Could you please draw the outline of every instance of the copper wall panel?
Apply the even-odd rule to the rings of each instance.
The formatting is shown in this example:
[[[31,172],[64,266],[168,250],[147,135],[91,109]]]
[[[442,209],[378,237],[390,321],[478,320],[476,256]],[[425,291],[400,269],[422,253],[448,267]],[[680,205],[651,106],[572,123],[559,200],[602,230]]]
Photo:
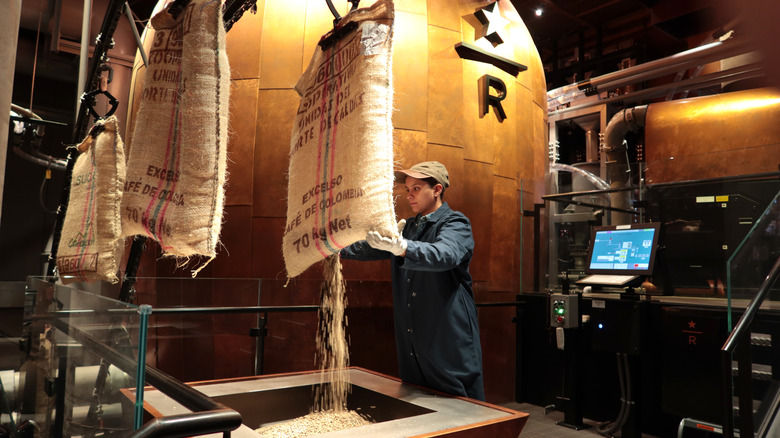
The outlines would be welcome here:
[[[490,260],[491,248],[493,192],[493,183],[492,166],[488,164],[464,159],[463,199],[468,200],[463,206],[461,210],[471,221],[475,247],[474,254],[470,267],[471,275],[475,281],[490,281],[490,264],[494,261]]]
[[[260,90],[258,98],[256,142],[255,147],[253,188],[253,216],[278,217],[286,217],[287,207],[286,203],[287,191],[287,171],[289,164],[289,145],[293,122],[299,102],[298,94],[292,88],[283,90]]]
[[[255,338],[247,335],[238,336],[234,334],[223,334],[214,335],[214,379],[250,376],[254,374],[254,358]]]
[[[547,90],[542,61],[534,44],[514,44],[514,54],[507,56],[511,59],[517,60],[527,68],[527,70],[518,74],[515,79],[518,84],[533,92],[533,101],[543,105],[546,111],[547,96],[546,91]],[[504,16],[512,21],[512,25],[510,28],[510,38],[514,41],[532,41],[530,34],[516,11],[502,8],[504,12]]]
[[[258,306],[259,294],[262,289],[262,280],[256,279],[237,280],[233,279],[227,279],[223,280],[215,279],[213,283],[213,297],[212,301],[214,306],[226,306],[247,307]],[[230,314],[217,314],[213,315],[214,334],[231,334],[237,336],[243,336],[248,335],[248,328],[257,326],[257,314],[251,313],[238,314],[232,313]]]
[[[533,176],[534,162],[534,156],[538,154],[537,149],[539,144],[535,142],[533,127],[526,124],[516,124],[516,143],[517,153],[515,165],[519,178],[527,178]],[[516,117],[520,120],[531,120],[534,114],[533,110],[534,104],[531,100],[532,95],[531,91],[522,86],[515,86],[514,98],[516,103],[515,106]]]
[[[393,147],[394,157],[394,163],[401,168],[407,168],[417,163],[427,159],[426,144],[427,146],[425,132],[407,130],[395,128],[393,133],[394,139]],[[399,183],[403,184],[403,180]]]
[[[346,329],[350,345],[350,365],[364,367],[370,370],[398,375],[393,325],[392,294],[391,281],[385,281],[350,281],[347,285],[347,298],[348,304],[346,311],[348,322]],[[391,269],[387,265],[387,272]]]
[[[251,233],[252,227],[251,206],[225,206],[222,229],[220,237],[220,243],[217,247],[217,258],[211,262],[214,276],[218,278],[246,278],[251,277],[252,246]]]
[[[492,109],[480,118],[479,101],[479,78],[486,74],[493,73],[492,69],[480,63],[464,60],[463,65],[463,135],[464,158],[485,163],[493,163],[494,142],[493,131],[499,124]],[[514,118],[511,122],[517,122]]]
[[[418,14],[425,15],[426,13],[426,2],[419,0],[394,0],[394,3],[396,11],[400,11]]]
[[[509,178],[515,179],[519,176],[517,170],[518,164],[518,130],[515,124],[508,120],[520,121],[525,120],[519,117],[517,107],[517,100],[510,97],[518,94],[517,89],[523,87],[517,87],[512,79],[511,75],[503,73],[495,76],[503,80],[506,85],[507,91],[507,98],[501,102],[503,108],[508,118],[503,123],[497,123],[493,131],[494,142],[494,174]]]
[[[228,176],[226,188],[226,205],[252,205],[252,183],[257,114],[258,82],[255,78],[251,80],[236,80],[231,82],[230,116],[228,146],[228,163],[227,168]]]
[[[460,10],[452,4],[455,2],[451,0],[427,0],[427,8],[428,22],[429,26],[434,26],[454,31],[460,34],[461,30],[461,23]],[[424,4],[421,0],[417,2]]]
[[[343,273],[345,277],[350,279],[350,283],[364,281],[390,280],[390,260],[368,261],[342,260]],[[399,216],[399,219],[404,218]]]
[[[516,214],[517,202],[517,180],[496,176],[492,176],[492,183],[493,198],[492,203],[492,218],[490,240],[490,270],[491,290],[500,290],[509,291],[516,290],[518,275],[516,267],[517,262],[515,249],[517,240],[518,222]]]
[[[478,309],[483,357],[484,388],[486,397],[494,403],[503,403],[515,401],[516,354],[515,332],[516,327],[512,320],[515,315],[515,307],[484,307]],[[495,301],[514,301],[514,295],[494,293]]]
[[[305,16],[301,11],[305,10],[306,0],[288,0],[284,1],[268,1],[266,5],[263,23],[262,38],[260,42],[260,89],[285,88],[292,88],[298,80],[302,70],[303,39]]]
[[[308,0],[306,5],[303,53],[301,69],[301,74],[307,69],[315,50],[319,48],[318,44],[322,36],[333,29],[333,16],[329,11],[328,7],[325,1],[319,0]],[[351,4],[346,2],[334,2],[334,5],[342,16],[346,15]]]
[[[428,144],[427,160],[438,161],[445,165],[448,171],[450,179],[450,186],[445,192],[445,200],[454,210],[461,210],[464,205],[465,177],[464,173],[463,148],[434,144]]]
[[[427,33],[426,17],[422,15],[396,11],[395,17],[393,51],[394,112],[392,116],[393,126],[397,128],[421,131],[426,131],[427,127],[428,69],[428,39],[424,37]]]
[[[245,13],[238,22],[237,21],[226,35],[226,45],[231,71],[231,79],[247,79],[259,77],[260,61],[260,42],[262,34],[265,6],[265,0],[257,0],[257,14]],[[246,44],[246,41],[257,42],[254,44]]]
[[[428,142],[433,143],[457,146],[462,146],[463,128],[460,122],[463,118],[463,82],[462,77],[463,73],[462,62],[454,49],[454,45],[460,41],[460,33],[434,26],[428,25],[428,32],[429,48],[428,57],[429,74],[428,79]]]
[[[264,370],[265,374],[270,374],[291,371],[304,371],[318,368],[314,360],[315,342],[315,336],[317,328],[317,312],[270,313],[267,322],[268,335],[265,341],[265,359]],[[261,306],[308,305],[319,303],[319,281],[303,280],[299,278],[291,281],[288,286],[284,287],[285,281],[274,280],[264,281],[261,292]]]
[[[284,267],[281,243],[285,225],[285,218],[280,218],[256,217],[252,219],[252,248],[254,249],[252,260],[252,277],[256,278],[267,279],[284,278]]]
[[[647,183],[655,183],[756,173],[776,170],[780,155],[780,92],[773,89],[758,89],[676,101],[650,104],[647,113],[645,133],[647,169],[646,177]]]
[[[417,163],[428,160],[426,138],[425,132],[394,129],[394,163],[396,168],[408,168]],[[396,205],[396,214],[397,218],[406,218],[414,215],[406,200],[405,181],[395,181],[393,195]]]

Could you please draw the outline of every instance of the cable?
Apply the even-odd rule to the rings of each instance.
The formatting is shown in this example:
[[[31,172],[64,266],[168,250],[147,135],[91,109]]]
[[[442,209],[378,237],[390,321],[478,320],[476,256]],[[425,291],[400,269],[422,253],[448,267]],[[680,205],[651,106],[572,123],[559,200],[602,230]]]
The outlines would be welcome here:
[[[626,382],[627,390],[627,396],[625,401],[626,407],[626,412],[625,417],[620,424],[620,429],[627,423],[631,408],[634,403],[632,399],[630,365],[629,366],[628,354],[624,353],[623,356],[624,365]]]
[[[40,205],[44,211],[50,214],[55,214],[58,212],[55,210],[51,210],[46,206],[44,198],[44,193],[46,182],[50,177],[50,169],[47,168],[46,172],[42,180],[39,193],[39,201]]]
[[[621,359],[621,354],[617,353],[616,355],[618,371],[618,375],[621,391],[621,407],[617,419],[613,422],[608,421],[602,423],[597,426],[597,431],[600,435],[607,436],[611,436],[621,427],[620,423],[626,415],[627,406],[626,402],[627,396],[626,382],[624,378],[624,374],[623,363]]]

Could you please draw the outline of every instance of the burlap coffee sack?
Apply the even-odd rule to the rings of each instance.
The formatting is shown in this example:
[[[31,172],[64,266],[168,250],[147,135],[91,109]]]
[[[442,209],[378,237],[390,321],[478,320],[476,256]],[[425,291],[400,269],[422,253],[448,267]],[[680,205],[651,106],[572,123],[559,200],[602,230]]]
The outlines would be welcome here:
[[[93,281],[101,279],[114,283],[118,281],[117,275],[122,249],[120,206],[125,179],[125,156],[123,143],[118,131],[116,117],[112,116],[104,120],[97,121],[88,135],[77,148],[80,153],[73,167],[68,206],[64,220],[56,262],[58,272],[63,283],[78,281]]]
[[[358,9],[345,17],[339,25],[351,22],[360,23],[357,28],[325,50],[318,46],[308,67],[296,85],[301,100],[292,131],[290,154],[287,221],[283,242],[283,251],[288,277],[295,277],[314,263],[365,237],[368,231],[375,230],[386,236],[397,236],[392,195],[393,176],[392,127],[392,44],[394,9],[392,0],[380,0],[368,8]]]
[[[224,203],[224,187],[226,176],[226,150],[228,123],[229,81],[230,75],[225,45],[225,33],[221,15],[221,1],[193,0],[176,16],[164,10],[153,17],[152,22],[155,32],[140,103],[129,151],[127,182],[122,206],[123,236],[144,235],[158,240],[164,255],[177,257],[183,262],[194,256],[202,256],[206,258],[194,272],[193,276],[216,256],[216,246],[219,240]]]

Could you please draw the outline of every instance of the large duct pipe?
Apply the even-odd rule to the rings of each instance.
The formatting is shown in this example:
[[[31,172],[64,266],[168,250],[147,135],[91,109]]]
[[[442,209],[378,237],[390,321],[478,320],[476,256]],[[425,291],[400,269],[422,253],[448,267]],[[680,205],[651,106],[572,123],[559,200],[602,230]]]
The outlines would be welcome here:
[[[722,41],[718,41],[692,49],[664,58],[652,61],[569,85],[548,92],[548,107],[552,107],[569,102],[585,94],[597,93],[601,91],[617,88],[693,67],[753,51],[750,39],[730,38]]]
[[[648,105],[643,105],[622,110],[612,117],[606,128],[604,138],[604,150],[607,166],[607,178],[611,188],[622,188],[626,186],[630,176],[630,170],[624,137],[629,132],[634,132],[644,127]],[[628,191],[614,193],[611,197],[613,207],[625,210],[630,209],[629,196]],[[612,224],[626,224],[631,222],[631,214],[612,212]]]
[[[655,184],[771,172],[777,172],[780,161],[780,91],[776,88],[761,88],[665,102],[652,103],[647,113],[644,136],[646,172],[644,176],[646,184]]]
[[[763,76],[765,75],[765,70],[761,64],[758,63],[739,66],[705,75],[692,78],[678,82],[674,82],[665,84],[628,94],[618,95],[604,99],[589,100],[582,104],[575,105],[555,111],[549,112],[548,115],[553,116],[594,106],[617,102],[628,103],[660,97],[667,93],[670,90],[681,91],[705,88],[713,86],[721,86],[723,82],[732,81],[738,81]]]
[[[21,0],[10,0],[6,5],[0,20],[0,39],[3,43],[0,47],[0,108],[10,109],[11,105],[17,46],[17,42],[21,12]],[[2,202],[4,185],[10,116],[10,110],[8,116],[2,118],[0,125],[0,219],[2,212]]]

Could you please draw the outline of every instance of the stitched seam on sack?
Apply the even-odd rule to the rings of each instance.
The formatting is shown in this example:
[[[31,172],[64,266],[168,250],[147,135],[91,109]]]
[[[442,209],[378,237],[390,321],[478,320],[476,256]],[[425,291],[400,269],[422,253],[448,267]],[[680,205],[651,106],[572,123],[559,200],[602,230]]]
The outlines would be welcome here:
[[[213,240],[213,228],[217,213],[217,204],[218,190],[220,190],[219,177],[219,166],[221,153],[220,124],[220,96],[222,81],[220,66],[219,35],[219,29],[221,18],[221,14],[217,13],[216,15],[217,26],[214,39],[216,59],[214,65],[217,82],[215,102],[216,112],[215,110],[216,134],[216,158],[214,166],[214,172],[213,191],[211,211],[209,226],[207,233],[207,251],[211,251],[211,248],[215,248],[216,244]]]

